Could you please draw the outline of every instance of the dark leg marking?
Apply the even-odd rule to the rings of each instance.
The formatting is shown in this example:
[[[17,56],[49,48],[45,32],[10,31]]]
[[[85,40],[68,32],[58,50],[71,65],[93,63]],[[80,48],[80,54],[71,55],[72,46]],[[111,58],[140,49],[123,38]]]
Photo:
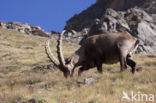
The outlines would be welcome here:
[[[78,76],[80,76],[82,72],[88,70],[89,68],[90,67],[83,66],[81,67],[80,67],[78,72]]]
[[[127,64],[132,68],[132,72],[134,75],[136,67],[136,63],[131,59],[127,57]]]
[[[97,69],[99,73],[102,73],[103,72],[102,67],[102,63],[97,63]]]

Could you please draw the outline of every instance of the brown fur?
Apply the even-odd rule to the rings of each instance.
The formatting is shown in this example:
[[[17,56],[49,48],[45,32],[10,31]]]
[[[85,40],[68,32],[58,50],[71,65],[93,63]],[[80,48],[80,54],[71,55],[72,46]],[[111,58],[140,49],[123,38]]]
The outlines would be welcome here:
[[[80,66],[81,66],[80,70],[79,71],[79,75],[80,75],[82,71],[87,70],[90,68],[97,66],[98,71],[101,73],[102,71],[102,65],[103,63],[108,64],[110,64],[117,63],[119,60],[121,65],[121,70],[122,72],[124,68],[127,68],[126,64],[127,59],[129,62],[129,58],[127,58],[128,55],[130,51],[132,51],[136,45],[135,44],[137,40],[136,38],[128,34],[124,33],[107,33],[105,34],[95,35],[87,38],[82,45],[75,53],[71,58],[73,62],[74,67],[75,66],[72,70],[72,73],[73,73],[75,67]],[[132,69],[133,73],[135,72],[134,68],[133,70]],[[123,62],[124,62],[126,63],[122,63]],[[121,57],[121,61],[120,59]],[[131,64],[130,65],[131,67]]]
[[[65,59],[65,63],[64,66],[60,64],[59,66],[58,63],[55,63],[55,59],[53,58],[50,59],[59,67],[61,71],[63,71],[65,77],[67,77],[70,75],[72,76],[76,67],[80,66],[79,72],[78,73],[79,75],[84,71],[89,69],[93,67],[97,67],[97,69],[101,74],[102,72],[102,64],[111,64],[115,63],[120,62],[121,70],[122,71],[127,68],[127,64],[128,65],[132,68],[132,73],[136,72],[135,71],[136,63],[131,59],[130,58],[138,45],[139,41],[134,37],[126,33],[117,32],[119,33],[107,33],[91,36],[86,39],[83,43],[81,47],[71,56],[70,57]],[[49,57],[53,55],[50,55],[50,52],[48,46],[46,46],[48,49],[46,50]],[[59,43],[57,44],[61,44],[62,36],[60,36]],[[62,52],[60,51],[58,53],[58,55],[62,55]],[[59,58],[60,63],[64,60]],[[61,45],[56,46],[61,48]],[[57,50],[61,50],[62,49],[59,49]]]

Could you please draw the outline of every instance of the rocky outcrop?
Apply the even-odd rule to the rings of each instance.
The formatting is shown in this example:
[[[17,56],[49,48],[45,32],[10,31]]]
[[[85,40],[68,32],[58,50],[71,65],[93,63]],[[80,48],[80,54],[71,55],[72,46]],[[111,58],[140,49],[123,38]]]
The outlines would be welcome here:
[[[138,49],[138,52],[149,53],[156,53],[156,24],[151,16],[149,15],[143,10],[136,8],[133,8],[129,9],[125,12],[118,11],[118,12],[112,9],[107,9],[105,14],[103,15],[101,19],[97,19],[92,27],[91,26],[89,33],[88,31],[88,36],[90,36],[99,34],[107,32],[126,32],[136,37],[140,40],[140,45]]]
[[[44,31],[44,30],[40,28],[42,27],[37,26],[33,26],[29,24],[22,24],[19,22],[11,22],[7,23],[3,21],[0,21],[0,27],[8,29],[12,29],[20,32],[23,33],[36,35],[45,37],[49,37],[51,35],[45,32]]]
[[[82,13],[74,15],[71,19],[68,20],[65,29],[69,31],[72,30],[79,32],[86,30],[88,35],[83,37],[92,36],[90,35],[99,34],[107,32],[127,32],[132,35],[136,37],[140,40],[140,45],[138,49],[138,52],[149,53],[156,53],[156,42],[153,41],[156,41],[156,0],[96,0],[96,3],[85,10]],[[86,38],[83,38],[80,42],[81,45],[85,39]]]
[[[68,30],[72,29],[77,31],[81,31],[85,28],[90,28],[93,24],[96,18],[100,19],[105,14],[106,10],[106,9],[111,8],[117,11],[124,11],[129,9],[132,8],[136,7],[141,8],[147,12],[151,14],[156,14],[156,0],[97,0],[95,4],[91,6],[87,9],[83,11],[83,12],[79,14],[75,14],[72,18],[68,20],[66,24],[65,29]]]

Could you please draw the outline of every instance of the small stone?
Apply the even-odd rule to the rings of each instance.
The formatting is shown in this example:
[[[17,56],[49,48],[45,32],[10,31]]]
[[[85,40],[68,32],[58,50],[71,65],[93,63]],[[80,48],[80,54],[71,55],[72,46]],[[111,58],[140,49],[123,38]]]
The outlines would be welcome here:
[[[34,49],[32,47],[24,46],[19,47],[22,49]]]
[[[96,81],[95,80],[93,77],[88,77],[90,78],[87,78],[84,80],[84,84],[89,84],[87,85],[92,84]]]

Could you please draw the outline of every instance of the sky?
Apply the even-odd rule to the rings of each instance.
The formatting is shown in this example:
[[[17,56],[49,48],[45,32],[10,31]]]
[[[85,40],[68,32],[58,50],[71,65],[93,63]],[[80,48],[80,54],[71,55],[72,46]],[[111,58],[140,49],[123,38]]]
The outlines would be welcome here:
[[[37,25],[39,26],[47,32],[49,32],[52,30],[59,32],[62,31],[65,25],[67,20],[73,16],[74,14],[78,14],[82,11],[88,8],[88,7],[96,2],[96,0],[0,0],[0,20],[7,22],[18,21],[16,22],[27,23],[33,25]]]

